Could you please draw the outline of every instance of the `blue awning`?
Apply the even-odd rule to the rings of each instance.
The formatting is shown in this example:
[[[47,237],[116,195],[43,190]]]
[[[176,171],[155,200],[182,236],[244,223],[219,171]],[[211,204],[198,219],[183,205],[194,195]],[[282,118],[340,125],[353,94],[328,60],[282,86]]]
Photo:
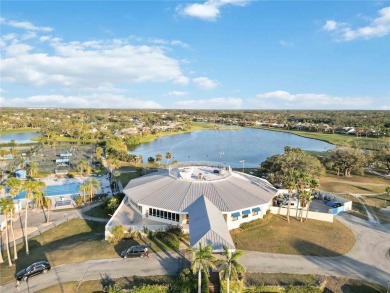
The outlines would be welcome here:
[[[244,215],[248,215],[251,214],[251,211],[249,209],[242,211],[243,216]]]
[[[235,218],[240,216],[240,212],[234,212],[236,213],[232,213],[231,216]]]
[[[261,210],[260,207],[254,207],[256,208],[252,208],[252,212],[259,212]]]

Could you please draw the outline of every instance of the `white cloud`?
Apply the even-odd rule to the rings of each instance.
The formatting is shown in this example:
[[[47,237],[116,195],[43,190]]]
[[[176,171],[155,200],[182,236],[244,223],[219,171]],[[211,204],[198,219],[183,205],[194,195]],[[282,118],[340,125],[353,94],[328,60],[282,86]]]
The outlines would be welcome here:
[[[288,47],[294,47],[295,45],[294,43],[290,41],[280,40],[279,43],[281,46]]]
[[[4,82],[41,86],[46,85],[59,85],[65,87],[96,87],[103,83],[118,84],[149,82],[171,82],[175,84],[187,84],[190,80],[182,73],[179,61],[166,55],[163,49],[156,47],[142,45],[138,46],[131,45],[125,40],[116,39],[108,40],[100,40],[89,42],[62,42],[60,38],[45,39],[41,41],[48,41],[54,50],[53,54],[34,52],[33,48],[28,45],[21,43],[9,45],[2,49],[9,53],[2,60],[0,67],[0,73]],[[18,56],[17,52],[24,53]]]
[[[184,6],[178,6],[177,11],[183,15],[198,18],[203,20],[212,21],[216,20],[220,13],[220,9],[224,6],[229,5],[240,6],[244,6],[250,1],[246,0],[209,0],[201,4],[198,3],[188,4]]]
[[[323,27],[324,30],[328,31],[332,31],[336,29],[338,24],[336,21],[332,20],[328,20]]]
[[[130,108],[162,108],[161,105],[153,101],[147,100],[148,101],[126,97],[122,95],[108,94],[93,94],[91,95],[70,96],[58,95],[38,95],[25,98],[8,98],[0,97],[0,104],[9,107],[19,107],[23,104],[23,107],[44,107],[67,108],[119,108],[123,109]]]
[[[42,27],[36,26],[33,24],[29,22],[25,21],[16,21],[8,20],[5,18],[0,18],[0,23],[2,24],[16,28],[18,28],[31,31],[37,31],[48,32],[53,31],[53,29],[49,27]]]
[[[189,95],[188,94],[187,92],[179,91],[171,91],[167,93],[166,92],[165,96],[175,96],[177,97]]]
[[[390,32],[390,6],[378,10],[379,16],[371,21],[369,25],[354,29],[351,28],[348,24],[344,23],[337,22],[334,20],[328,20],[323,27],[324,30],[333,32],[343,40],[345,41],[349,41],[357,39],[369,39],[373,38],[387,36]]]
[[[364,98],[338,97],[325,94],[307,93],[302,93],[294,94],[284,91],[275,91],[258,94],[255,98],[250,100],[253,106],[264,109],[340,109],[361,109],[371,104],[372,100],[368,98]]]
[[[219,85],[218,84],[215,80],[212,80],[206,77],[198,77],[192,79],[193,83],[197,85],[200,88],[204,90],[210,90],[215,88]]]
[[[195,100],[187,100],[176,102],[174,105],[175,107],[185,109],[241,109],[242,107],[242,100],[238,98],[226,98],[222,97],[220,98],[207,99]]]

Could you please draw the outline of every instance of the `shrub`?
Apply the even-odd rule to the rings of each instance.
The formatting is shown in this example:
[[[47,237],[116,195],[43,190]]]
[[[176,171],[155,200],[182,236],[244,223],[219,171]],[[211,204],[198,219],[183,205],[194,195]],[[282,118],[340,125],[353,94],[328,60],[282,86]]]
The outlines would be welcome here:
[[[286,293],[320,293],[323,291],[319,288],[310,286],[287,286],[285,290]]]
[[[261,219],[257,219],[249,222],[241,223],[239,226],[239,228],[244,229],[244,230],[255,226],[261,223]]]
[[[159,231],[157,232],[156,232],[155,236],[165,244],[170,247],[174,249],[179,249],[179,239],[173,234],[169,233],[165,231]]]
[[[238,281],[230,280],[230,284],[229,285],[230,289],[230,293],[241,293],[243,290],[243,280]],[[225,293],[226,291],[226,280],[221,280],[221,293]]]
[[[174,279],[173,283],[170,284],[168,291],[170,293],[189,293],[196,292],[197,286],[197,279],[194,275],[190,269],[186,268]]]
[[[120,225],[118,226],[114,226],[111,230],[111,235],[108,240],[109,242],[115,245],[119,243],[119,241],[123,239],[125,235],[125,231],[126,233],[124,226]]]
[[[183,235],[184,234],[183,229],[181,226],[177,225],[169,225],[166,230],[166,232],[174,235],[178,238],[180,239]]]
[[[143,286],[133,288],[128,292],[135,293],[167,293],[168,291],[168,286],[164,285],[141,285]]]
[[[81,196],[77,196],[75,200],[75,203],[78,208],[82,203],[83,201],[83,197]]]

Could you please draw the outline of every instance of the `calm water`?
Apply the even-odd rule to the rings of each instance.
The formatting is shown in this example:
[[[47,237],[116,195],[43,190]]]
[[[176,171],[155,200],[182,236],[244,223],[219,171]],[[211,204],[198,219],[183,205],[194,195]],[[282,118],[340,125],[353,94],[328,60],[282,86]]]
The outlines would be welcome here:
[[[8,143],[12,140],[13,140],[17,143],[33,143],[34,141],[29,140],[33,137],[39,136],[41,134],[38,132],[29,132],[27,133],[20,133],[12,134],[0,135],[0,143]]]
[[[298,147],[304,150],[324,151],[335,147],[331,144],[316,140],[310,139],[287,133],[257,129],[245,128],[238,130],[203,130],[182,134],[162,137],[150,143],[139,145],[131,154],[142,155],[145,163],[148,157],[154,157],[159,153],[163,155],[163,159],[162,163],[166,164],[165,153],[170,151],[174,159],[180,162],[204,160],[213,161],[221,161],[228,164],[233,167],[241,167],[244,165],[238,161],[245,160],[244,167],[256,167],[268,157],[277,154],[281,154],[284,150],[284,146]]]

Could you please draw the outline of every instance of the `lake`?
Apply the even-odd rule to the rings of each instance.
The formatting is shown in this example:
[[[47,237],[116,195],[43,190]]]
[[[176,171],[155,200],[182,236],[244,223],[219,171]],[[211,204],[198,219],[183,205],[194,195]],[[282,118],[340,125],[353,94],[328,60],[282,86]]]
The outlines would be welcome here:
[[[163,155],[163,159],[162,163],[166,164],[165,153],[170,152],[174,158],[169,161],[178,160],[179,162],[188,161],[199,161],[203,160],[223,162],[233,167],[256,167],[267,158],[273,155],[283,153],[286,145],[293,147],[298,147],[303,150],[324,151],[334,148],[334,145],[321,141],[302,137],[288,133],[249,128],[244,128],[237,130],[203,130],[187,133],[169,136],[165,136],[149,143],[142,144],[129,153],[143,156],[143,160],[146,164],[148,157],[154,157],[159,153]],[[244,163],[240,162],[244,159]]]
[[[28,143],[32,143],[37,142],[29,140],[31,139],[31,138],[39,136],[41,134],[38,132],[28,132],[24,133],[16,133],[12,134],[0,135],[0,143],[8,143],[12,140],[19,144]]]

